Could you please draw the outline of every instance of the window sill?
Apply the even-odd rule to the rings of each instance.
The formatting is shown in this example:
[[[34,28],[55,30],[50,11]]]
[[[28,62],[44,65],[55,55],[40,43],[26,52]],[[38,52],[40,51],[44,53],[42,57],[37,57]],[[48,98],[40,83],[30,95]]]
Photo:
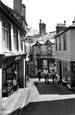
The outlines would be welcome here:
[[[3,52],[10,52],[10,50],[9,50],[5,48],[4,50],[3,48]]]

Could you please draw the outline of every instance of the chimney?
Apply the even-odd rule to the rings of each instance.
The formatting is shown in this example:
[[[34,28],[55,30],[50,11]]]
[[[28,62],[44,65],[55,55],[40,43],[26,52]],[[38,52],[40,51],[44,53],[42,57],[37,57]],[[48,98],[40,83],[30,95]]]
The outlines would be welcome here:
[[[74,21],[72,21],[73,25],[75,22],[75,18],[74,16]]]
[[[39,34],[42,35],[46,34],[46,24],[45,23],[41,23],[41,19],[39,25]]]
[[[25,19],[26,21],[26,8],[25,4],[22,4],[22,15]]]
[[[41,20],[40,18],[39,29],[39,33],[41,37]]]
[[[66,26],[66,21],[64,19],[64,26]]]
[[[66,29],[67,28],[66,25],[66,21],[64,21],[64,24],[60,23],[57,24],[56,29],[56,33],[62,32],[61,31]]]
[[[13,7],[14,11],[15,11],[21,15],[22,13],[22,0],[13,0]]]

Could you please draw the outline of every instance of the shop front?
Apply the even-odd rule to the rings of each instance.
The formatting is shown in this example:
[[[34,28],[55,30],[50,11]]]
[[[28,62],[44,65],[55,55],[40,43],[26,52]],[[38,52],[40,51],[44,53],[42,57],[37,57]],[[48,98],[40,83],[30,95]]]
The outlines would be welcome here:
[[[23,61],[22,56],[9,56],[11,57],[7,57],[3,60],[2,65],[2,96],[5,97],[9,96],[12,92],[17,90],[20,86],[18,85],[20,85],[19,82],[19,77],[20,79],[19,72],[20,66],[19,62],[22,58]]]

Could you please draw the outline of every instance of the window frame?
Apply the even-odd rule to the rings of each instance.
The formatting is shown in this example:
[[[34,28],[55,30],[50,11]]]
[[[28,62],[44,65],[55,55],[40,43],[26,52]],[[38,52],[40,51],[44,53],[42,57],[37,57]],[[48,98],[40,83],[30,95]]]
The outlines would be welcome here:
[[[17,31],[16,27],[13,26],[13,38],[14,50],[17,51],[19,50],[18,45],[18,29]]]
[[[10,25],[7,21],[3,20],[2,23],[2,48],[3,50],[7,50],[11,51],[11,40],[10,37],[11,39],[10,34]]]

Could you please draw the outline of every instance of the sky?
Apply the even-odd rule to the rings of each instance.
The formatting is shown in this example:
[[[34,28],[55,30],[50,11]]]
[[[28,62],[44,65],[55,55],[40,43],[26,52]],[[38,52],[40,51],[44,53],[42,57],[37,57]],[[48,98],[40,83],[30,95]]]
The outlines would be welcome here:
[[[73,20],[74,20],[75,14],[75,0],[22,0],[22,3],[26,5],[26,20],[28,24],[28,27],[32,27],[30,28],[38,30],[39,28],[39,21],[41,18],[42,22],[44,22],[46,25],[46,31],[47,33],[52,31],[56,31],[57,22],[58,23],[64,23],[65,20],[66,22],[66,26],[67,26],[71,25]],[[13,0],[1,0],[3,3],[11,8],[13,8]]]

